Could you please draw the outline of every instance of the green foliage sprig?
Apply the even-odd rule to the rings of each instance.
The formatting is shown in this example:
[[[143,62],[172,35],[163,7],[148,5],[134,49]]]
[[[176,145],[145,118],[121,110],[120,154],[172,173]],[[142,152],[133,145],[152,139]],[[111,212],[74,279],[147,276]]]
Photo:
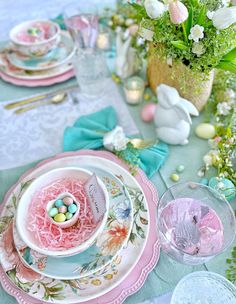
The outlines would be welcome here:
[[[217,68],[230,71],[236,73],[236,64],[235,31],[232,25],[224,30],[219,30],[213,25],[213,21],[208,16],[208,12],[216,10],[222,6],[222,1],[214,0],[198,1],[200,0],[184,0],[182,1],[188,9],[188,19],[181,24],[175,24],[171,21],[169,11],[164,12],[162,16],[154,19],[149,18],[145,9],[142,5],[132,4],[136,11],[137,20],[140,20],[140,34],[142,34],[142,29],[147,29],[153,31],[153,38],[152,42],[155,47],[153,51],[166,58],[171,58],[184,64],[189,67],[192,71],[201,72],[208,74],[212,69]],[[196,25],[202,26],[204,29],[204,37],[196,43],[191,39],[189,37],[191,30]],[[196,52],[196,47],[201,48],[201,52]]]

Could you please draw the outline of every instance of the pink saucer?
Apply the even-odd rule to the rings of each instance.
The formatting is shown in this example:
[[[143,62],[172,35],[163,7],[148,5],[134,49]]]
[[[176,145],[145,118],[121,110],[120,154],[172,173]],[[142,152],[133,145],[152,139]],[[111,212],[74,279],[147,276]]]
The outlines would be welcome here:
[[[75,76],[74,70],[72,69],[67,72],[57,76],[49,78],[36,80],[29,80],[17,78],[10,76],[6,74],[2,71],[0,71],[0,78],[1,78],[5,81],[18,86],[34,87],[43,86],[50,86],[59,83],[64,82]]]

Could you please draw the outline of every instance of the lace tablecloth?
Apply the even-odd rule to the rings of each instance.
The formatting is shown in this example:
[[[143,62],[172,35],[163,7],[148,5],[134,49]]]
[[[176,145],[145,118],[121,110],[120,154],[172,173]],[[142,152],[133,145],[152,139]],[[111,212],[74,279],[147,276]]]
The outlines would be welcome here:
[[[66,126],[71,126],[79,116],[89,114],[105,107],[111,105],[116,109],[119,119],[119,123],[124,129],[127,135],[137,134],[138,130],[133,121],[125,104],[118,88],[114,82],[109,79],[107,85],[107,89],[103,96],[95,100],[80,100],[78,104],[74,104],[70,96],[69,100],[59,105],[48,105],[17,115],[12,112],[3,108],[5,102],[1,103],[0,136],[0,170],[7,169],[24,165],[56,154],[62,152],[62,144],[63,132]]]

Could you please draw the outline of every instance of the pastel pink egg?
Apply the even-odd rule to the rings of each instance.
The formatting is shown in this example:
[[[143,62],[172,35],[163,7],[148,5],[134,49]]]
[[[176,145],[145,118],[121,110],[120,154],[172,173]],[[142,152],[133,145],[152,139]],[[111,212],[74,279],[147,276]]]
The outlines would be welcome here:
[[[68,196],[63,198],[63,203],[67,206],[71,205],[72,203],[73,205],[73,199],[70,197]]]
[[[145,105],[142,110],[141,113],[141,117],[144,122],[149,122],[153,121],[156,108],[156,104],[152,103],[148,103],[150,104]]]
[[[66,206],[63,206],[59,207],[58,211],[59,209],[59,213],[63,213],[63,214],[67,212],[67,207]]]

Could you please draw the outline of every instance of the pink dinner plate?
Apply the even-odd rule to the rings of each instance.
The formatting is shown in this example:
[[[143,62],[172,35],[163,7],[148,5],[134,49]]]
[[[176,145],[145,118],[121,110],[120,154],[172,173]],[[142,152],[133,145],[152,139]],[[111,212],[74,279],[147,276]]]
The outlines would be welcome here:
[[[122,303],[127,297],[140,289],[143,285],[148,275],[155,266],[159,258],[160,252],[160,245],[157,237],[156,226],[156,211],[158,199],[156,189],[141,170],[138,170],[133,183],[138,185],[142,193],[144,193],[145,199],[149,213],[149,217],[147,222],[149,226],[148,233],[140,255],[136,262],[127,271],[127,275],[124,275],[122,280],[118,281],[116,285],[110,281],[110,286],[106,289],[109,291],[104,294],[102,284],[96,298],[82,302],[89,304],[105,303],[114,304]],[[76,163],[76,157],[81,158],[89,157],[95,161],[100,159],[101,165],[104,166],[105,162],[109,165],[109,160],[112,167],[116,167],[115,171],[119,174],[119,170],[116,168],[124,168],[127,170],[121,169],[121,176],[128,176],[127,167],[124,163],[111,153],[101,151],[81,150],[83,151],[64,153],[42,162],[32,169],[25,173],[15,185],[7,193],[1,206],[1,213],[4,209],[5,204],[6,205],[16,188],[17,187],[24,187],[24,182],[32,173],[36,171],[40,172],[41,168],[45,167],[45,164],[49,168],[62,160],[65,165],[71,163],[72,158]],[[4,289],[11,295],[17,299],[18,303],[25,304],[58,303],[65,303],[66,299],[61,299],[58,296],[58,300],[48,301],[47,294],[44,299],[39,300],[27,294],[30,290],[24,290],[24,286],[19,289],[14,282],[20,278],[15,276],[13,281],[11,281],[2,266],[0,268],[0,280]],[[111,274],[105,273],[101,275],[107,280],[111,279]],[[94,283],[94,292],[96,289],[96,285],[101,281],[98,279],[93,279]],[[60,288],[60,284],[54,286],[52,293],[54,293]],[[145,219],[139,215],[141,221],[145,226]],[[75,287],[84,282],[73,282]],[[144,205],[141,206],[142,212],[147,212]],[[127,262],[124,259],[120,264]],[[24,268],[20,263],[19,267]],[[133,191],[132,187],[129,191]],[[7,221],[7,217],[3,220]],[[69,300],[66,304],[70,304]],[[132,180],[131,175],[129,180]]]

